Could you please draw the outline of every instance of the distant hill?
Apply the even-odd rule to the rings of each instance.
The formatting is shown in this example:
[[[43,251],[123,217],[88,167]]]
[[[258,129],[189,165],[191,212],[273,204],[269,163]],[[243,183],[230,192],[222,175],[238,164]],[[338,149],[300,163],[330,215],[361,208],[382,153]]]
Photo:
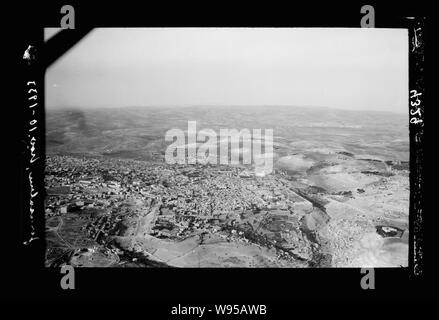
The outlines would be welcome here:
[[[130,107],[120,108],[48,110],[46,117],[46,131],[47,153],[82,153],[144,159],[149,159],[153,153],[163,153],[168,143],[163,140],[167,130],[173,128],[187,129],[187,120],[197,120],[197,131],[207,127],[216,130],[221,128],[238,129],[263,129],[274,128],[275,141],[279,139],[296,147],[301,143],[310,142],[315,147],[339,146],[349,152],[374,154],[408,160],[408,115],[381,112],[364,112],[325,108],[285,107],[271,107],[267,106],[253,107],[197,107]]]

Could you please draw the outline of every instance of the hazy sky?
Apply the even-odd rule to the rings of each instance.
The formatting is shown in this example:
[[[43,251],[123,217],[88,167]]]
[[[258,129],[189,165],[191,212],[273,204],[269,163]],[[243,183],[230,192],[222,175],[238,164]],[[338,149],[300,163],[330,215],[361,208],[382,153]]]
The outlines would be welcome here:
[[[107,28],[93,30],[90,34],[48,69],[46,76],[46,104],[48,108],[69,107],[109,107],[175,105],[272,105],[323,106],[354,110],[366,109],[399,112],[407,112],[408,86],[408,35],[406,29],[363,29],[241,28],[237,29],[227,28]],[[55,31],[47,30],[47,37]]]

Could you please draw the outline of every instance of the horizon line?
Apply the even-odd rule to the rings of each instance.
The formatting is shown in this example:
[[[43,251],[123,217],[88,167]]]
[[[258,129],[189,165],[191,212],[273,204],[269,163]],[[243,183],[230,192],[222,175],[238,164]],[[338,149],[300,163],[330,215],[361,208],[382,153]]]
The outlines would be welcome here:
[[[73,110],[78,109],[82,110],[105,109],[112,109],[135,108],[201,108],[235,107],[281,107],[300,108],[304,109],[308,108],[315,109],[329,109],[352,112],[377,112],[397,114],[401,115],[406,114],[405,112],[385,110],[371,109],[347,109],[338,107],[326,106],[304,105],[276,104],[271,105],[265,104],[256,105],[254,104],[232,104],[228,105],[210,104],[193,104],[171,105],[165,104],[167,105],[143,105],[145,106],[137,105],[115,106],[95,106],[91,107],[77,106],[45,106],[45,109],[49,111],[66,110]],[[409,112],[409,108],[407,104],[407,115]]]

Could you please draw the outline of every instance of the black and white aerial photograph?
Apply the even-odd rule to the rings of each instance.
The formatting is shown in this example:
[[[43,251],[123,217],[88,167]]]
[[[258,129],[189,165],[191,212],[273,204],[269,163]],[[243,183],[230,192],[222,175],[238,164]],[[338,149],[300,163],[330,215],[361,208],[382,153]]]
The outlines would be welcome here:
[[[409,35],[407,29],[364,28],[332,28],[147,27],[141,28],[95,28],[45,71],[45,207],[46,249],[45,266],[49,268],[68,264],[74,267],[151,268],[354,268],[409,267],[409,247],[410,152],[409,143]],[[58,33],[58,28],[45,28],[46,41]]]

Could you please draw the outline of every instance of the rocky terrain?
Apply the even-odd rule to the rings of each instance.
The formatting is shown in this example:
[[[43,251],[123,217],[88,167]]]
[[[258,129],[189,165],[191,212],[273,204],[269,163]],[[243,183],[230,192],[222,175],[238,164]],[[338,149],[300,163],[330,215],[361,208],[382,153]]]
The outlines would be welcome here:
[[[292,178],[280,169],[271,175],[260,177],[244,167],[188,165],[174,166],[137,161],[100,158],[53,156],[47,158],[47,175],[48,195],[47,205],[49,249],[47,263],[53,265],[67,261],[78,266],[116,266],[149,265],[183,267],[313,267],[346,266],[395,266],[407,264],[408,223],[407,218],[408,186],[404,171],[384,164],[381,171],[375,171],[382,162],[358,159],[362,166],[355,162],[358,172],[349,172],[356,184],[338,186],[332,182],[338,180],[337,175],[345,175],[351,159],[343,154],[333,154],[332,159],[338,159],[339,164],[335,165],[329,162],[312,171],[318,170],[325,187],[307,184],[302,180]]]
[[[47,266],[56,266],[65,263],[86,267],[398,267],[408,265],[409,179],[408,150],[408,133],[403,117],[382,113],[350,113],[328,110],[279,109],[277,115],[264,109],[241,110],[230,114],[221,109],[210,109],[209,113],[200,113],[198,109],[128,109],[113,111],[60,111],[48,114],[46,181]],[[257,128],[274,128],[274,171],[264,176],[255,175],[251,165],[169,165],[164,162],[164,131],[174,126],[183,128],[188,119],[200,121],[200,127]]]

